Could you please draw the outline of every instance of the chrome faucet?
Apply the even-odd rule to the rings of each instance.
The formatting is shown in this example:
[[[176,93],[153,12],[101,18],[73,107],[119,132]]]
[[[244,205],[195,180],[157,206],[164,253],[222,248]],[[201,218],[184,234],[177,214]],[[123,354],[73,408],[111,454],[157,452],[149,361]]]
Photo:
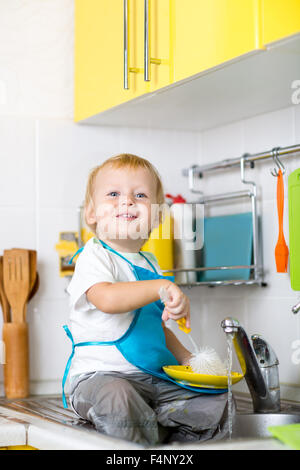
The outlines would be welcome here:
[[[300,311],[300,303],[299,301],[297,305],[296,303],[296,305],[292,307],[292,311],[295,315],[296,314]]]
[[[227,316],[220,324],[225,333],[229,333],[233,334],[233,343],[253,401],[253,408],[255,413],[271,413],[280,411],[280,391],[278,367],[279,362],[277,357],[270,345],[259,335],[252,335],[251,339],[253,346],[251,344],[246,333],[237,320]]]

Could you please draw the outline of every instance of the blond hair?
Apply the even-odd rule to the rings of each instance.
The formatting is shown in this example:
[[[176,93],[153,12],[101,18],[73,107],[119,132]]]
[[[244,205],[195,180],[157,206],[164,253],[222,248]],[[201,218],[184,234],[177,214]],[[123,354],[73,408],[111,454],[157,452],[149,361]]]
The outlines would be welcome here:
[[[147,169],[156,181],[156,203],[160,205],[165,203],[164,191],[160,175],[156,169],[149,161],[144,158],[140,157],[136,155],[124,153],[109,158],[100,165],[92,169],[89,174],[88,178],[84,206],[85,210],[91,202],[93,198],[94,186],[96,177],[99,171],[108,166],[116,169],[125,168],[135,169],[142,168]],[[96,234],[96,224],[88,224],[85,216],[85,221],[88,227]],[[84,214],[87,212],[84,210]]]

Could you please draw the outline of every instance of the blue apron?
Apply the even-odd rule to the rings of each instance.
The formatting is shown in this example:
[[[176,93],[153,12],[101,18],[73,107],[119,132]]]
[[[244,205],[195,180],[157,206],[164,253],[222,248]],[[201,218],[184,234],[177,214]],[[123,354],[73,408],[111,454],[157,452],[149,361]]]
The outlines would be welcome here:
[[[164,304],[159,300],[142,307],[135,311],[135,315],[128,329],[122,337],[114,341],[94,341],[75,343],[69,329],[65,324],[63,327],[72,344],[72,351],[67,363],[64,374],[62,384],[63,391],[62,396],[64,408],[67,408],[67,404],[64,391],[64,387],[74,354],[76,347],[93,346],[99,345],[116,346],[126,360],[144,372],[164,380],[170,381],[183,388],[197,392],[212,394],[223,393],[227,392],[227,389],[210,389],[190,386],[176,381],[170,377],[163,371],[162,367],[168,365],[180,365],[173,354],[167,349],[164,331],[162,325],[162,312],[164,308]],[[141,251],[140,253],[146,260],[153,270],[151,271],[142,267],[135,265],[128,260],[104,242],[99,240],[103,246],[105,248],[119,256],[129,264],[135,277],[139,281],[157,279],[168,279],[174,282],[174,276],[165,276],[158,274],[154,266]],[[83,247],[75,255],[72,259],[85,248]]]

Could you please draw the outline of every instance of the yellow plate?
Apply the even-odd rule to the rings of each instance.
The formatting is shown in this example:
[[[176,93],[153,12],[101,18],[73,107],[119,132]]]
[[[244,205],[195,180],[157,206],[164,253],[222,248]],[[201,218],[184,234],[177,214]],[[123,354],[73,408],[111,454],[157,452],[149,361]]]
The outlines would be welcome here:
[[[163,369],[167,375],[180,383],[196,387],[217,389],[221,389],[228,388],[228,380],[227,376],[222,376],[210,375],[194,373],[190,366],[174,365],[176,366],[164,366]],[[233,385],[240,381],[243,377],[243,375],[236,372],[232,372],[231,376]]]

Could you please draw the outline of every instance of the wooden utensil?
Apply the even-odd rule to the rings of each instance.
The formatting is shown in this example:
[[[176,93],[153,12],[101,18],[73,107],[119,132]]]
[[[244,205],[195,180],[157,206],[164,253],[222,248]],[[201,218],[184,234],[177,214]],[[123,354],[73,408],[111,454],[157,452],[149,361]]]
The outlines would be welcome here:
[[[275,249],[275,256],[277,272],[279,273],[283,273],[287,272],[288,261],[289,251],[287,245],[285,241],[283,229],[283,220],[284,198],[284,194],[283,175],[281,169],[279,169],[277,179],[277,205],[278,213],[279,231],[278,240]]]
[[[26,250],[29,252],[30,264],[30,292],[27,300],[27,304],[30,301],[37,291],[39,287],[39,279],[37,271],[37,254],[36,250]],[[27,306],[25,303],[24,314],[24,321],[26,321],[26,316]],[[13,250],[22,250],[17,248],[13,248]]]
[[[29,250],[30,262],[30,292],[31,292],[35,284],[36,279],[37,275],[37,252],[34,250]]]
[[[38,290],[40,282],[39,277],[38,271],[36,274],[36,277],[34,285],[30,293],[28,299],[28,303],[31,300]]]
[[[27,250],[29,251],[30,269],[30,288],[29,295],[27,301],[27,302],[32,298],[31,293],[34,289],[37,276],[37,270],[36,272],[37,262],[37,252],[34,250]],[[27,303],[25,303],[24,308],[23,314],[23,318],[24,322],[26,321]]]
[[[2,337],[5,344],[6,356],[6,362],[3,367],[4,371],[4,385],[6,397],[10,399],[15,398],[24,398],[28,396],[29,392],[29,356],[28,333],[28,327],[26,323],[11,323],[3,323]]]
[[[20,323],[23,322],[24,314],[24,309],[26,309],[26,304],[30,291],[30,258],[28,250],[14,249],[10,250],[4,250],[3,262],[4,286],[7,298],[11,308],[12,322]]]
[[[3,315],[3,321],[5,322],[9,322],[10,320],[10,308],[8,300],[4,289],[3,270],[3,256],[0,256],[0,298]]]

